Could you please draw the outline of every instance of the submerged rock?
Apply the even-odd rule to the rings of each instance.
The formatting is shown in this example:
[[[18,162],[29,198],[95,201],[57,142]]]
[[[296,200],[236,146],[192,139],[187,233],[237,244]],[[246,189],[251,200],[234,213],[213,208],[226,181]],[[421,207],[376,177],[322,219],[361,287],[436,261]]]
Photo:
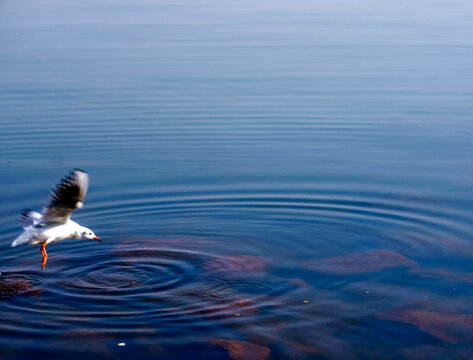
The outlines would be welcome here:
[[[380,313],[377,317],[380,319],[400,322],[417,326],[421,330],[446,342],[455,343],[465,341],[473,341],[473,315],[467,314],[447,313],[423,310],[411,309],[398,309],[396,310],[391,310]]]
[[[221,256],[213,260],[206,262],[201,265],[204,270],[208,272],[235,272],[254,273],[263,272],[270,265],[271,261],[267,259],[260,257],[249,255],[238,254],[238,255]]]
[[[0,277],[0,299],[6,299],[14,296],[23,294],[33,292],[34,288],[28,280],[20,279],[6,279]]]
[[[216,345],[221,347],[228,351],[229,357],[234,360],[264,360],[268,358],[270,354],[271,350],[267,347],[252,343],[244,341],[231,340],[221,339],[217,339],[210,342],[212,345]]]
[[[428,345],[418,345],[407,347],[400,349],[403,356],[408,359],[414,360],[437,359],[451,359],[453,358],[457,360],[469,360],[473,359],[473,350],[471,347],[465,348],[459,347],[461,346],[456,346],[454,350],[454,356],[452,353],[452,349],[444,346]]]
[[[408,270],[408,272],[422,277],[427,278],[445,281],[452,282],[458,282],[473,283],[473,273],[456,273],[445,269],[437,268],[416,268]]]
[[[418,264],[402,255],[392,251],[382,250],[372,250],[368,251],[346,254],[334,257],[323,259],[310,260],[302,263],[302,267],[312,271],[332,273],[338,275],[343,275],[364,273],[378,271],[390,268],[399,267],[412,267]]]

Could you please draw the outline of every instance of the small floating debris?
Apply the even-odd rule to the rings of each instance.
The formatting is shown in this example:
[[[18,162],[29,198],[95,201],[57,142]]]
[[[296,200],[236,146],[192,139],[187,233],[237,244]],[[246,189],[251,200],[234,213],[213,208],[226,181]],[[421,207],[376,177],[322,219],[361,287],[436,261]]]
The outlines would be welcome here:
[[[303,303],[309,303],[309,300],[304,300]]]
[[[392,251],[382,250],[372,250],[368,251],[346,254],[334,257],[323,259],[319,259],[307,261],[301,264],[304,268],[314,271],[331,273],[338,275],[344,275],[366,273],[397,267],[412,267],[417,266],[417,263],[407,258],[402,255]]]
[[[123,347],[126,345],[125,342],[121,342],[117,344],[118,346]]]

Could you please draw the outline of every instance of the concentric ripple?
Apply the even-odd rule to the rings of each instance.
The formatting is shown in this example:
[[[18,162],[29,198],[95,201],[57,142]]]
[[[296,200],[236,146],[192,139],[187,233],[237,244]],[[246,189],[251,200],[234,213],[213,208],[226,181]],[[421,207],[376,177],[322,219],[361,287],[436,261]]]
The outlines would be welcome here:
[[[297,258],[299,253],[313,256],[336,255],[348,249],[357,250],[375,247],[407,252],[414,250],[415,256],[445,256],[452,252],[471,252],[467,241],[472,230],[468,212],[458,207],[456,203],[418,194],[416,189],[399,192],[381,188],[370,188],[363,184],[351,184],[352,190],[344,190],[344,184],[298,184],[294,190],[283,185],[249,184],[245,187],[221,186],[215,189],[206,187],[183,189],[177,187],[129,189],[127,199],[120,199],[114,194],[104,194],[100,205],[90,209],[90,216],[100,217],[105,228],[118,222],[127,226],[150,230],[156,221],[166,225],[168,232],[176,236],[189,236],[179,230],[185,225],[193,236],[212,235],[217,225],[222,232],[218,234],[228,238],[216,244],[220,251],[231,252],[236,242],[238,248],[256,252],[271,250],[276,257],[290,252]],[[240,222],[238,227],[232,226],[236,218]],[[218,223],[211,223],[208,219],[218,219]],[[286,262],[287,256],[276,260]],[[265,233],[259,232],[261,228],[267,229]],[[317,252],[312,251],[317,243]],[[271,243],[265,240],[271,236]],[[293,241],[286,241],[288,237]]]
[[[69,240],[57,245],[50,245],[48,265],[43,273],[39,271],[39,253],[34,246],[9,250],[5,258],[12,266],[11,274],[19,274],[35,291],[19,291],[17,296],[8,297],[0,306],[10,314],[4,331],[24,337],[35,336],[38,327],[51,337],[79,326],[112,338],[145,336],[150,344],[158,337],[172,345],[174,336],[193,341],[197,330],[205,333],[216,327],[237,328],[245,334],[264,333],[268,342],[284,339],[284,346],[306,349],[307,340],[297,330],[300,324],[328,341],[334,328],[356,319],[374,316],[386,306],[379,299],[388,299],[393,306],[403,306],[417,296],[417,283],[424,273],[418,265],[436,258],[449,265],[451,256],[469,256],[471,248],[463,242],[472,226],[466,221],[468,215],[451,203],[428,197],[363,188],[348,191],[331,184],[299,184],[296,191],[275,184],[271,186],[253,185],[245,187],[195,188],[181,192],[177,187],[161,188],[156,192],[150,187],[127,189],[127,199],[120,199],[116,193],[105,192],[93,202],[79,222],[87,224],[100,219],[93,228],[100,234],[110,234],[102,244]],[[393,270],[403,273],[404,283],[393,286],[390,270],[370,273],[376,280],[374,289],[368,278],[359,281],[363,274],[363,265],[357,265],[357,275],[339,271],[321,273],[316,271],[320,266],[303,266],[304,262],[336,257],[341,261],[353,254],[363,260],[371,257],[360,255],[371,249],[388,251],[412,266]],[[467,279],[468,275],[436,270],[429,273],[448,275],[447,279]],[[449,284],[438,281],[427,294],[445,291]],[[121,231],[123,227],[149,235],[134,237]],[[1,235],[5,238],[15,236],[12,228]],[[156,224],[160,224],[161,234],[152,235]],[[335,348],[327,346],[324,352],[335,354]],[[373,299],[366,300],[367,293],[373,293]],[[367,329],[374,337],[377,329]]]
[[[108,296],[112,297],[125,296],[129,299],[170,289],[180,286],[193,270],[189,264],[181,260],[166,261],[165,252],[155,251],[149,251],[147,256],[136,257],[131,251],[124,259],[116,260],[106,260],[100,263],[82,267],[74,268],[64,274],[63,280],[58,283],[60,290],[70,296],[75,295],[82,297],[84,293],[91,297],[100,296]]]
[[[175,324],[182,322],[208,327],[215,323],[233,321],[236,315],[249,315],[277,305],[279,301],[271,297],[278,291],[283,291],[281,287],[274,289],[264,283],[263,277],[253,277],[249,274],[244,274],[239,278],[230,279],[206,271],[202,265],[220,258],[217,254],[198,252],[186,249],[184,239],[134,239],[124,238],[93,251],[93,262],[73,251],[63,260],[55,258],[54,252],[50,250],[50,259],[46,270],[56,267],[52,274],[38,281],[39,273],[23,276],[31,281],[43,282],[44,289],[33,298],[24,294],[15,300],[2,304],[12,313],[21,314],[21,318],[12,318],[8,326],[9,332],[32,336],[38,326],[44,327],[44,333],[54,335],[76,323],[116,336],[125,333],[130,335],[151,331],[155,322]],[[200,241],[188,239],[189,244]],[[147,324],[147,330],[143,330],[143,323]],[[180,248],[171,249],[172,244]],[[249,318],[240,322],[250,321]]]

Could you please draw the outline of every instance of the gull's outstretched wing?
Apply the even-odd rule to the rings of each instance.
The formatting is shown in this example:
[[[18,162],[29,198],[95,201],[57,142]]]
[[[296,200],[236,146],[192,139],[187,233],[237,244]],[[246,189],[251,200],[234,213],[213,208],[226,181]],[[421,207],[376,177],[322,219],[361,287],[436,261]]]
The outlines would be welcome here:
[[[20,217],[20,220],[23,228],[25,229],[30,226],[35,225],[41,221],[42,215],[30,209],[24,209]]]
[[[61,181],[52,192],[50,196],[49,202],[43,212],[42,223],[64,223],[68,221],[73,211],[77,208],[82,207],[84,199],[87,193],[89,182],[89,178],[87,173],[78,169],[74,169],[70,174],[61,180]]]

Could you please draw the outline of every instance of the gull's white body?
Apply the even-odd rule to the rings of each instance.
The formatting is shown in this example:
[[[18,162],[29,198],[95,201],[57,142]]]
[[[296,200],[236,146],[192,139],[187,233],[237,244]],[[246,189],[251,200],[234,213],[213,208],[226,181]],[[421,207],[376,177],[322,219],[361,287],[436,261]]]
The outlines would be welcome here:
[[[88,238],[93,239],[95,236],[91,230],[84,227],[69,219],[65,224],[61,224],[44,226],[31,225],[24,229],[25,231],[13,241],[12,246],[14,247],[23,243],[36,244],[44,243],[48,244],[70,238],[80,239],[85,238],[83,233],[94,235]]]

